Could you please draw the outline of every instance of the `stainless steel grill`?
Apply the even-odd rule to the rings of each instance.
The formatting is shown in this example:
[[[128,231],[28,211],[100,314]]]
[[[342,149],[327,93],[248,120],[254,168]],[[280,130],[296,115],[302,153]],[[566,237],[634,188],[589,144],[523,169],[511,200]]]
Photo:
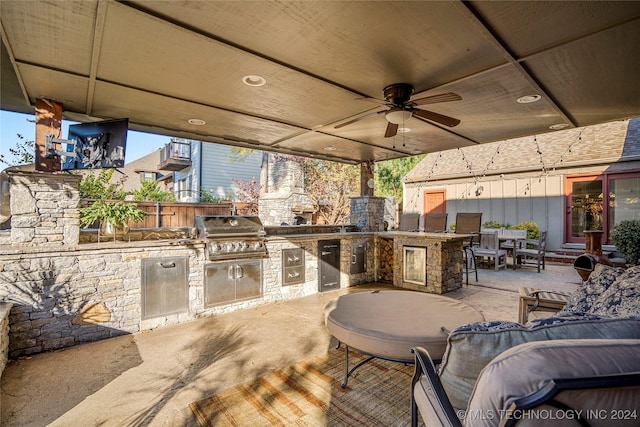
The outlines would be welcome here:
[[[195,226],[200,237],[206,240],[207,246],[207,252],[209,260],[241,259],[263,257],[267,255],[265,240],[265,231],[261,221],[258,216],[195,216]]]

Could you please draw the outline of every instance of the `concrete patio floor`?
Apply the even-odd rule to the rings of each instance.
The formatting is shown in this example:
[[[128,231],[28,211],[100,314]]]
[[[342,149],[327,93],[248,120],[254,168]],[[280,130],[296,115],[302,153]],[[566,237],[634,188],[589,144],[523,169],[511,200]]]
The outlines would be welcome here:
[[[337,344],[324,327],[323,310],[326,303],[344,293],[391,287],[386,284],[370,284],[310,296],[291,301],[265,304],[257,307],[201,319],[175,326],[128,335],[10,361],[2,376],[1,415],[0,426],[196,426],[187,404],[253,379],[274,370],[326,352]],[[518,312],[518,286],[527,286],[570,292],[580,284],[580,279],[571,265],[549,265],[540,274],[533,269],[504,270],[498,271],[479,269],[479,281],[445,295],[467,302],[482,312],[487,320],[499,319],[516,321]]]

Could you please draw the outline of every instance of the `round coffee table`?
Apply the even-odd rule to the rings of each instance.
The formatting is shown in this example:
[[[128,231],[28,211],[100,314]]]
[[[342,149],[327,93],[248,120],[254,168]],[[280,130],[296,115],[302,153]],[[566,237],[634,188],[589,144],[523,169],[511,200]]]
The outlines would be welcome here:
[[[461,325],[485,320],[479,311],[468,305],[457,300],[444,296],[414,291],[400,290],[377,290],[343,295],[328,303],[325,308],[325,323],[327,328],[338,341],[345,344],[345,377],[342,387],[346,387],[348,378],[355,369],[373,358],[377,358],[406,363],[414,363],[414,358],[411,349],[417,346],[425,348],[434,359],[441,359],[445,350],[449,332]],[[370,356],[349,370],[348,365],[348,356],[349,346]]]

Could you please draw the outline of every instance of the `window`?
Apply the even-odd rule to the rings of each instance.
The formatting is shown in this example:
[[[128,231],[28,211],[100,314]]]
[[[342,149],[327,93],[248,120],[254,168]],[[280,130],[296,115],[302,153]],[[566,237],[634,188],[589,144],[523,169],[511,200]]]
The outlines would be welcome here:
[[[191,180],[190,176],[185,178],[181,179],[177,182],[177,198],[181,200],[183,200],[191,197],[192,196],[191,191]]]
[[[625,220],[640,220],[640,176],[625,177],[612,176],[609,181],[609,225],[611,230],[616,225]]]
[[[640,219],[640,171],[626,173],[606,173],[599,175],[572,177],[567,177],[566,187],[569,192],[567,196],[567,229],[566,242],[584,242],[584,230],[604,230],[603,243],[610,243],[609,236],[612,229],[623,220]]]
[[[156,174],[155,172],[151,172],[145,171],[140,173],[140,178],[141,182],[143,182],[156,181]]]

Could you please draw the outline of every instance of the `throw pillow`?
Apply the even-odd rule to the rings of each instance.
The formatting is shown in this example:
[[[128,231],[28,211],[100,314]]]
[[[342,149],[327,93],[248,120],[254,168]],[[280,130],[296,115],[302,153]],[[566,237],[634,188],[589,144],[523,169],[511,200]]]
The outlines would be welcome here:
[[[622,268],[613,267],[598,263],[586,283],[580,286],[570,297],[564,308],[553,317],[568,316],[590,312],[593,304],[610,286],[625,270]]]
[[[614,283],[595,301],[590,311],[591,314],[603,316],[622,317],[640,315],[640,266],[636,266],[627,269],[624,273],[620,275]]]

